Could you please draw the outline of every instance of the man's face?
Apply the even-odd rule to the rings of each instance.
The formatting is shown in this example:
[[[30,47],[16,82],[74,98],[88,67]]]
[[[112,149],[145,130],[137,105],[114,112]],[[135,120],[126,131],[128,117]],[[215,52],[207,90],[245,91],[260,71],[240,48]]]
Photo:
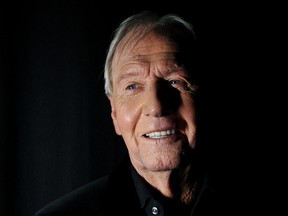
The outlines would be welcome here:
[[[196,124],[195,107],[193,97],[193,86],[188,82],[189,78],[188,74],[181,65],[178,65],[177,57],[179,53],[175,44],[166,38],[149,32],[144,38],[136,38],[125,41],[119,46],[112,65],[112,80],[113,90],[112,94],[109,98],[112,108],[111,114],[116,132],[117,134],[122,136],[125,142],[132,162],[137,170],[148,171],[164,171],[171,170],[178,167],[186,148],[195,148],[196,132]]]

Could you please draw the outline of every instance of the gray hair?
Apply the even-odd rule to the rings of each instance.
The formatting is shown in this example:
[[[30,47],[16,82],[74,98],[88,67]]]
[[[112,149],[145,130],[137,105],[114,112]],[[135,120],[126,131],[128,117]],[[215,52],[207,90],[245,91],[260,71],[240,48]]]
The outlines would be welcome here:
[[[104,83],[105,94],[108,96],[112,94],[112,81],[111,77],[112,71],[112,63],[118,46],[122,40],[127,35],[132,32],[136,32],[140,36],[145,34],[151,31],[160,31],[164,29],[168,34],[172,31],[177,31],[177,30],[189,35],[189,39],[193,40],[195,37],[193,26],[182,18],[177,15],[173,14],[167,14],[163,16],[160,16],[155,13],[147,11],[144,11],[137,14],[131,16],[122,21],[116,30],[115,30],[113,39],[110,44],[107,54],[104,67],[104,77],[105,85]]]

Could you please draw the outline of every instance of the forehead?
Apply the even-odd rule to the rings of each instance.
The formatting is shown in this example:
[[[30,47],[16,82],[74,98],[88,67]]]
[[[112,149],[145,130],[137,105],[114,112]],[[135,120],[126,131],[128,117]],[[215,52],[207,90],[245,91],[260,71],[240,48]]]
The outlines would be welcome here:
[[[172,57],[173,52],[176,52],[177,48],[176,44],[171,40],[167,37],[155,33],[155,32],[151,32],[144,35],[140,35],[131,33],[127,35],[119,45],[116,51],[117,55],[115,57],[115,62],[123,61],[136,60],[147,60],[147,61],[155,59],[163,59]]]
[[[122,76],[126,77],[125,73],[148,75],[152,72],[157,72],[157,75],[162,72],[161,76],[177,72],[179,75],[182,74],[193,79],[196,78],[195,69],[195,52],[194,39],[184,34],[179,37],[179,34],[162,31],[154,31],[150,29],[152,31],[132,31],[125,36],[118,45],[112,61],[111,68],[112,69],[111,78],[115,84]]]
[[[118,46],[116,50],[115,55],[113,59],[112,66],[113,73],[118,73],[130,67],[134,67],[138,65],[148,65],[171,64],[175,63],[176,59],[177,47],[175,43],[167,37],[157,34],[154,32],[150,32],[142,35],[137,33],[130,32],[121,42]]]

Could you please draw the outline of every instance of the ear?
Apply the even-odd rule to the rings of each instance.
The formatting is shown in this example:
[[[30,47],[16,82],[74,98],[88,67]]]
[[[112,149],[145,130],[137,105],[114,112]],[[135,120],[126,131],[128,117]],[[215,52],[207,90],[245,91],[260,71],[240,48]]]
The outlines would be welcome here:
[[[108,96],[109,102],[110,100],[111,110],[111,116],[112,118],[115,131],[117,134],[118,135],[122,135],[121,131],[118,126],[117,113],[114,106],[113,98],[110,96]]]

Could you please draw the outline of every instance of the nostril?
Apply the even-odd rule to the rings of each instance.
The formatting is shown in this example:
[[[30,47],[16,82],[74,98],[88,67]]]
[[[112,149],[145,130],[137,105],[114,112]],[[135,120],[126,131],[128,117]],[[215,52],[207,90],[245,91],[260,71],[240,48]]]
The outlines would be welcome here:
[[[162,108],[160,104],[160,106],[158,105],[154,105],[156,104],[152,105],[151,102],[149,105],[145,105],[144,109],[143,110],[143,114],[146,116],[157,117],[161,117],[163,114],[164,113]]]
[[[172,107],[176,105],[173,105],[171,101],[169,103],[163,104],[164,103],[159,101],[152,103],[151,99],[149,102],[150,103],[146,103],[143,108],[143,111],[142,111],[145,116],[157,117],[166,116],[170,114],[174,111],[175,111],[175,108]]]

